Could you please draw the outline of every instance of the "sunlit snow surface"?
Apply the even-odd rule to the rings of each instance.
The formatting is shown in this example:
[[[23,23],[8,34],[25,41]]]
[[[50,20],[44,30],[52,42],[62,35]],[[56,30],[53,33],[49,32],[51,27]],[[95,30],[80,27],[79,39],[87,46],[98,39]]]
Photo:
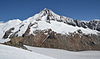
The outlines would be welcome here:
[[[56,58],[57,59],[100,59],[100,51],[88,51],[74,52],[64,50],[56,49],[42,48],[34,47],[26,46],[27,48],[33,52],[34,52],[46,55],[52,57]]]
[[[22,48],[17,48],[4,45],[1,45],[0,43],[0,59],[54,59],[54,58],[40,54],[35,52],[31,52],[26,50],[20,49]]]
[[[56,49],[42,48],[33,47],[27,46],[26,47],[31,51],[24,50],[20,48],[13,47],[0,44],[0,59],[100,59],[100,51],[89,51],[77,52],[73,52],[64,50]]]
[[[76,27],[66,24],[62,22],[52,21],[49,22],[51,23],[48,23],[44,21],[38,21],[38,29],[42,30],[45,29],[51,29],[56,32],[58,33],[65,34],[66,32],[66,34],[75,32],[76,31],[80,29],[83,33],[88,34],[96,34],[98,32],[96,30],[92,30],[87,28],[88,29],[81,28],[83,27],[77,27],[76,25]]]

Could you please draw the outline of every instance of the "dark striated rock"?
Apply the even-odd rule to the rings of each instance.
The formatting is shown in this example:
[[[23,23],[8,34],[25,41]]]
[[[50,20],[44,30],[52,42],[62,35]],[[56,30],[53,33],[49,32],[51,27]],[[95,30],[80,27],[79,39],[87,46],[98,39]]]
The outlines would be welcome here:
[[[69,22],[71,23],[66,23],[73,26],[76,26],[86,28],[91,28],[89,29],[100,31],[100,21],[93,20],[91,21],[86,22],[88,21],[83,22],[85,21],[74,20],[73,22],[75,23]]]
[[[10,29],[6,31],[3,37],[4,39],[8,38],[8,37],[12,32],[10,31],[14,30],[14,28],[10,28]]]

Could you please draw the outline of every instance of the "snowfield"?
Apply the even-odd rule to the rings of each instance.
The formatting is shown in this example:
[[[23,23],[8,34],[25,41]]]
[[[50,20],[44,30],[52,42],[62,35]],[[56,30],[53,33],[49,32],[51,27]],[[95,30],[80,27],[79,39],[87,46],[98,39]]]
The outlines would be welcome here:
[[[100,59],[100,51],[87,51],[77,52],[65,51],[67,50],[54,49],[42,48],[34,47],[26,46],[27,48],[33,52],[40,53],[38,54],[43,54],[48,56],[53,57],[57,59]]]
[[[3,45],[0,44],[0,59],[54,59],[54,58],[43,55],[38,53],[32,52],[18,48],[13,47],[9,46]]]
[[[32,52],[25,50],[24,50],[20,48],[13,47],[0,44],[0,59],[100,59],[100,51],[90,51],[76,52],[67,51],[58,49],[54,49],[42,48],[34,47],[26,46],[28,49],[32,51]]]

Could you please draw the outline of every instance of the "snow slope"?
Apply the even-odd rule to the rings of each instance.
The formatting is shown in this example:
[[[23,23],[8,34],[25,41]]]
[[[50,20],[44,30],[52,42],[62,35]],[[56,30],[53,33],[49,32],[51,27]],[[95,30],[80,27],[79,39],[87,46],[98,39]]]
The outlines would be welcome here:
[[[34,52],[46,55],[52,57],[59,59],[100,59],[100,51],[87,51],[77,52],[65,51],[67,50],[54,49],[42,48],[34,47],[26,46],[27,48],[33,52]]]
[[[35,52],[32,52],[18,48],[13,47],[9,46],[3,45],[0,44],[0,59],[54,59],[54,58],[43,55]]]
[[[53,21],[49,21],[52,23],[48,23],[44,21],[39,21],[37,22],[38,24],[38,28],[36,29],[42,30],[47,29],[51,29],[56,32],[58,33],[65,34],[72,33],[76,31],[76,33],[78,29],[79,30],[80,29],[83,33],[88,34],[97,34],[98,31],[89,29],[90,28],[85,29],[81,27],[79,27],[75,26],[77,27],[71,26],[62,22]]]

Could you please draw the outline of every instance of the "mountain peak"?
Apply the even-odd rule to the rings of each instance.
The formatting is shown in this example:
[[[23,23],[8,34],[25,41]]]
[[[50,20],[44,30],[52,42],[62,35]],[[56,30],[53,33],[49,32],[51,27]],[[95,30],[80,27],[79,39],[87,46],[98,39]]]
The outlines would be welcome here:
[[[52,10],[45,8],[40,12],[40,14],[45,15],[55,14]]]
[[[32,17],[31,19],[40,20],[46,20],[44,21],[53,20],[60,20],[60,15],[58,15],[51,10],[46,8],[45,8],[41,11],[39,11],[41,12],[37,14]]]
[[[50,11],[50,9],[46,8],[42,9],[45,11],[49,11],[48,10]]]

